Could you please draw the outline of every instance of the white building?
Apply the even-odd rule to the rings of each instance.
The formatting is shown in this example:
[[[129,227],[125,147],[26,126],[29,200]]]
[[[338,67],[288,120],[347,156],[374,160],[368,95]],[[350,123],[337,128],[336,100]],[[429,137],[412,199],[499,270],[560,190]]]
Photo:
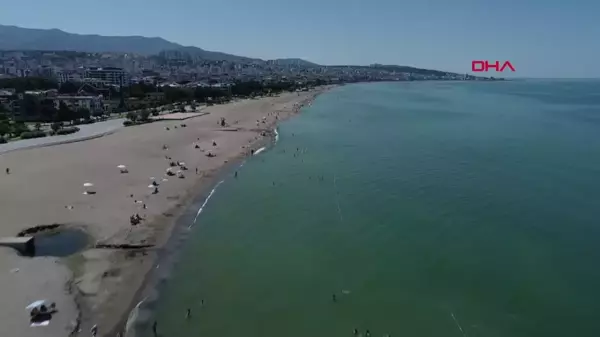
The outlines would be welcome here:
[[[70,109],[76,110],[79,108],[84,108],[92,112],[97,112],[104,111],[104,107],[102,99],[102,96],[57,96],[53,98],[55,108],[59,109],[61,102],[65,103]]]
[[[120,86],[129,86],[130,82],[130,75],[125,71],[121,68],[111,67],[107,67],[103,68],[90,68],[85,71],[84,78],[89,79],[98,80],[106,84]]]
[[[56,77],[58,83],[61,84],[68,82],[81,82],[83,78],[82,78],[81,74],[80,74],[75,71],[67,70],[63,70],[65,71],[59,71],[55,73],[55,77]]]

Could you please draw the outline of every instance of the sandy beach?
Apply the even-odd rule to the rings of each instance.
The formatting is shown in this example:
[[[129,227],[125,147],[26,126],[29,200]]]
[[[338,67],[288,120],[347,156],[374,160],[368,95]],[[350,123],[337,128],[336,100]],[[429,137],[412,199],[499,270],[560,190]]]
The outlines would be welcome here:
[[[68,258],[46,257],[21,257],[12,248],[0,248],[0,287],[3,304],[0,310],[0,320],[6,335],[28,337],[89,336],[91,326],[98,324],[98,336],[107,336],[130,310],[136,293],[155,260],[157,248],[165,243],[176,219],[199,191],[213,183],[213,178],[225,164],[245,156],[269,139],[271,130],[276,124],[298,112],[300,107],[311,102],[314,97],[329,88],[325,87],[308,92],[284,93],[279,96],[237,101],[232,103],[207,107],[205,115],[180,121],[163,121],[121,129],[112,134],[87,141],[16,151],[0,155],[0,213],[2,217],[0,237],[16,236],[20,231],[37,225],[58,224],[66,228],[83,229],[90,239],[87,249]],[[56,303],[58,311],[46,327],[30,327],[29,315],[25,308],[31,301],[45,299]],[[184,178],[165,175],[171,161],[185,162]],[[144,249],[93,248],[97,245],[150,245]],[[131,226],[130,217],[137,213],[144,219],[136,226]],[[93,183],[94,194],[84,194],[84,183]],[[159,185],[157,194],[150,186],[152,176]],[[126,165],[129,173],[121,173],[117,165]],[[226,127],[219,126],[220,119],[225,117]],[[5,174],[5,168],[10,168],[10,174]],[[209,151],[216,156],[207,157]]]

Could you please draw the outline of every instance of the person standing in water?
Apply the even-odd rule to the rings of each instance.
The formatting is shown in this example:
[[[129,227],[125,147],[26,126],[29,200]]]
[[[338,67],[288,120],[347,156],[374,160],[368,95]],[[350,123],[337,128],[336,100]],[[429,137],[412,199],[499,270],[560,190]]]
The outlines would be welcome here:
[[[157,337],[158,336],[157,331],[157,321],[155,320],[152,326],[152,330],[155,337]]]
[[[337,298],[335,294],[332,294],[332,299],[334,303],[337,302]]]
[[[238,172],[236,170],[235,174],[235,178],[239,177],[238,176]]]
[[[186,312],[186,319],[190,319],[191,317],[191,310],[189,307]]]

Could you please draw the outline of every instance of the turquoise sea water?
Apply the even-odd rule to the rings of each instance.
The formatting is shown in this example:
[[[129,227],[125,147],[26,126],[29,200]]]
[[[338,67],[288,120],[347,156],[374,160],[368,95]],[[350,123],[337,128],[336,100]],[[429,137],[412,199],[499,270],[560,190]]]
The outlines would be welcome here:
[[[248,161],[239,171],[239,178],[226,177],[197,221],[173,275],[162,294],[157,315],[160,336],[250,337],[352,336],[355,328],[363,335],[368,328],[372,336],[508,336],[513,337],[600,336],[600,118],[600,81],[532,81],[482,83],[419,82],[358,84],[341,87],[319,97],[303,114],[279,126],[280,140],[275,146]],[[192,319],[185,320],[186,308],[192,309]]]

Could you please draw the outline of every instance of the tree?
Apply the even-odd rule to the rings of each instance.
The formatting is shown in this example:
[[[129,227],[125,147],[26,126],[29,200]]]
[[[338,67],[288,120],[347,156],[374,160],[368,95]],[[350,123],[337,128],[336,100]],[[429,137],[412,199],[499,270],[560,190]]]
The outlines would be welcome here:
[[[90,119],[91,114],[89,110],[88,109],[84,107],[81,107],[77,109],[75,115],[77,118],[86,119]]]
[[[0,79],[0,88],[15,88],[16,92],[21,93],[28,90],[45,90],[54,89],[58,88],[58,84],[51,80],[45,78],[37,77],[21,77],[17,78]]]
[[[11,131],[11,127],[8,121],[0,121],[0,138],[4,137],[4,135],[9,134]]]
[[[24,96],[21,102],[20,108],[22,116],[26,119],[33,119],[38,118],[41,112],[41,106],[40,102],[38,98],[32,95],[24,95]]]
[[[11,131],[15,137],[19,136],[21,133],[25,132],[30,131],[26,124],[22,122],[17,122],[12,125],[12,129]]]
[[[71,121],[77,118],[75,112],[68,107],[65,102],[61,101],[59,104],[59,108],[55,116],[55,121],[60,122]]]
[[[42,121],[49,122],[53,120],[57,112],[57,111],[54,105],[54,101],[50,99],[45,99],[40,102],[40,110],[39,119]]]
[[[75,94],[78,92],[79,86],[79,85],[72,82],[66,82],[61,85],[60,86],[58,90],[60,94]]]
[[[62,127],[61,123],[57,122],[55,122],[51,124],[51,128],[54,133],[55,133]]]
[[[96,117],[100,117],[105,113],[101,110],[95,110],[94,112],[93,110],[92,116]]]
[[[131,111],[127,113],[126,118],[132,121],[132,122],[136,122],[138,119],[138,114],[132,111]]]
[[[148,109],[144,109],[140,112],[139,119],[142,121],[148,121],[150,116],[150,111]]]

